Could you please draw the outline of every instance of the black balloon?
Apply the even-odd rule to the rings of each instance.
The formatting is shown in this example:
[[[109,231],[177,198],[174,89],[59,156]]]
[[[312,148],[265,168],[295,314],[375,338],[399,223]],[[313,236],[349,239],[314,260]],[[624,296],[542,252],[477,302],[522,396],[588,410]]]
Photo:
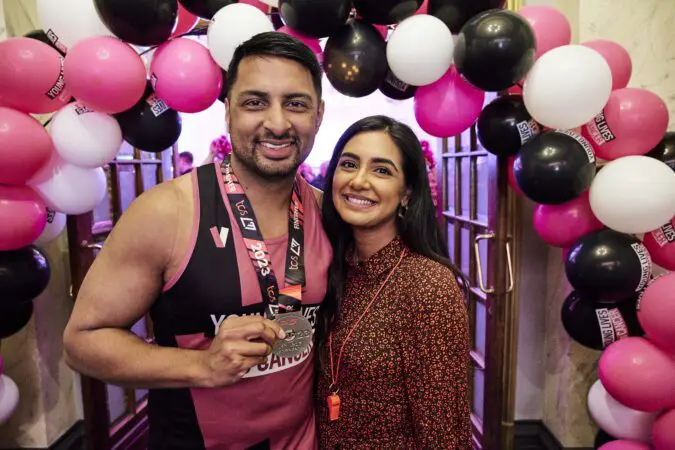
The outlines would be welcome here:
[[[485,149],[498,156],[506,157],[515,155],[522,146],[541,133],[541,127],[531,116],[525,107],[522,95],[506,95],[497,98],[483,109],[477,123],[478,138]]]
[[[583,346],[596,350],[601,350],[621,338],[631,336],[641,336],[645,334],[638,321],[636,307],[637,297],[618,303],[604,303],[596,302],[592,299],[583,297],[579,292],[573,291],[566,299],[563,304],[561,314],[561,319],[563,326],[570,337]]]
[[[287,26],[305,35],[318,38],[330,36],[341,28],[346,23],[352,8],[352,0],[281,0],[279,8],[282,17]]]
[[[99,16],[108,29],[120,39],[131,44],[141,46],[151,46],[158,45],[169,39],[177,21],[178,5],[177,0],[93,0]]]
[[[596,165],[592,148],[588,142],[581,136],[569,131],[552,130],[541,133],[525,144],[520,150],[514,162],[514,175],[519,187],[528,198],[537,203],[544,204],[562,204],[577,197],[589,188],[596,172]]]
[[[428,7],[428,14],[432,15],[440,19],[449,27],[453,34],[458,34],[463,26],[473,17],[482,12],[493,9],[502,9],[505,5],[507,0],[429,0]]]
[[[358,13],[364,21],[371,23],[385,25],[395,24],[411,16],[421,7],[423,0],[354,0],[354,6]]]
[[[239,2],[236,0],[178,0],[186,10],[199,17],[210,20],[220,9],[231,4]]]
[[[31,301],[42,293],[48,285],[51,275],[49,262],[41,250],[34,246],[28,246],[17,250],[0,252],[0,310]]]
[[[379,89],[382,94],[394,100],[403,100],[412,98],[415,94],[418,87],[410,85],[403,82],[396,77],[391,70],[387,70],[385,77],[380,86]]]
[[[640,240],[633,236],[608,229],[604,229],[587,234],[581,238],[570,247],[565,263],[565,270],[568,281],[582,296],[601,302],[620,302],[632,298],[645,288],[650,279],[651,273],[651,264],[648,252]]]
[[[611,436],[607,433],[601,429],[597,431],[596,437],[594,443],[594,450],[597,450],[605,444],[614,441],[618,440],[619,439],[612,436]]]
[[[115,116],[121,128],[124,139],[133,146],[141,150],[151,152],[161,152],[173,146],[180,136],[182,129],[182,120],[180,114],[175,110],[168,108],[165,103],[158,98],[148,82],[144,95],[134,107]]]
[[[25,302],[13,306],[0,308],[0,339],[3,339],[13,335],[25,327],[31,319],[34,310],[34,306],[32,302]]]
[[[327,78],[335,89],[345,95],[353,97],[362,97],[371,94],[382,84],[387,72],[386,45],[380,34],[372,25],[359,21],[355,21],[343,27],[329,38],[326,44],[324,54],[324,68]]]
[[[504,10],[491,10],[480,14],[472,18],[461,30],[458,36],[454,50],[454,62],[458,71],[470,83],[481,90],[493,92],[508,89],[524,78],[534,64],[535,58],[535,38],[533,30],[527,21],[519,15],[513,12]]]
[[[61,55],[65,55],[65,53],[55,45],[49,38],[43,30],[39,29],[28,32],[24,37],[33,39],[38,40],[48,45],[58,51]]]
[[[667,164],[671,169],[675,171],[675,132],[667,132],[657,146],[645,155],[659,160]]]

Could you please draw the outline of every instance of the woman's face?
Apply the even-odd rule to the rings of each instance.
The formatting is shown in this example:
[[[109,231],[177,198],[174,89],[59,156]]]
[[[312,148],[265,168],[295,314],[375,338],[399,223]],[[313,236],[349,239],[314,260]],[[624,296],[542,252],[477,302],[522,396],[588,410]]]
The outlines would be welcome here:
[[[346,144],[338,162],[333,179],[332,199],[338,213],[345,222],[355,228],[385,228],[392,227],[395,232],[397,214],[401,203],[407,204],[407,199],[401,152],[387,133],[379,131],[358,133]]]

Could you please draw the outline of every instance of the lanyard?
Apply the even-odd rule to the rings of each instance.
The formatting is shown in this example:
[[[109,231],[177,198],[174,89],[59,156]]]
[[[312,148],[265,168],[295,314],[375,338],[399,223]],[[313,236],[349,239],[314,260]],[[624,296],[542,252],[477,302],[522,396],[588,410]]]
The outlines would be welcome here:
[[[328,390],[333,390],[332,394],[327,397],[327,403],[329,411],[329,418],[331,421],[339,419],[340,398],[337,394],[339,390],[338,386],[339,376],[339,369],[342,356],[345,346],[358,326],[378,297],[403,259],[406,253],[405,247],[401,252],[400,256],[397,262],[378,289],[373,297],[361,315],[348,333],[340,348],[337,359],[337,364],[334,365],[332,345],[332,333],[329,334],[328,344],[328,348],[330,359],[330,366],[331,384]]]
[[[299,311],[302,301],[302,287],[305,283],[304,256],[304,227],[303,208],[297,180],[294,184],[289,211],[289,223],[288,246],[286,260],[285,287],[280,290],[272,265],[272,261],[249,200],[232,169],[229,154],[223,161],[225,189],[232,212],[235,217],[245,243],[249,257],[258,277],[265,308],[265,316],[272,321],[279,312],[292,312]]]

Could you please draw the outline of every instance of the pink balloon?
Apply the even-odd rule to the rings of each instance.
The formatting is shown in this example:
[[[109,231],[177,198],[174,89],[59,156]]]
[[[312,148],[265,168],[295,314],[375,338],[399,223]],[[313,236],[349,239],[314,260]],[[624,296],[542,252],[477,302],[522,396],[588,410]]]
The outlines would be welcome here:
[[[178,12],[176,24],[172,33],[170,37],[178,37],[182,35],[191,31],[196,25],[199,21],[199,17],[191,13],[184,8],[180,2],[178,2]]]
[[[27,186],[0,186],[0,224],[0,251],[16,250],[29,245],[41,235],[46,225],[47,216],[46,205],[39,195],[31,188]]]
[[[609,64],[612,75],[612,90],[625,88],[628,84],[632,74],[632,60],[627,50],[616,42],[603,39],[597,39],[580,44],[595,50],[602,55]]]
[[[23,112],[40,114],[54,112],[67,104],[71,97],[66,87],[63,74],[63,58],[54,48],[38,40],[24,37],[17,37],[0,42],[0,58],[2,69],[0,73],[0,100],[3,104]]]
[[[261,1],[257,0],[239,0],[239,3],[242,3],[254,6],[266,14],[270,14],[272,7],[269,5]]]
[[[667,224],[655,230],[644,235],[643,242],[648,251],[654,263],[668,270],[675,271],[675,218]]]
[[[653,427],[653,445],[656,450],[670,450],[675,449],[675,410],[672,409],[665,412],[658,417]]]
[[[52,143],[49,135],[40,122],[28,115],[12,109],[0,107],[0,184],[13,185],[23,185],[38,172],[48,161],[52,151]]]
[[[218,99],[223,83],[222,71],[212,58],[207,48],[195,41],[184,38],[179,38],[163,44],[157,49],[150,66],[151,80],[156,93],[171,109],[187,113],[196,113],[207,109]]]
[[[520,9],[518,12],[531,26],[534,32],[536,40],[536,58],[553,49],[562,46],[571,44],[571,26],[564,14],[554,7],[546,5],[529,5]]]
[[[436,137],[449,137],[457,135],[466,130],[476,121],[483,107],[485,93],[464,81],[453,65],[439,80],[431,84],[419,87],[415,93],[414,108],[415,116],[420,127],[429,134]]]
[[[654,412],[675,406],[675,363],[672,358],[647,339],[640,337],[627,337],[611,344],[605,349],[600,358],[598,371],[600,379],[607,392],[620,403],[631,409],[648,412]]]
[[[317,55],[322,54],[323,51],[321,47],[318,39],[306,36],[302,34],[297,31],[292,29],[287,26],[283,26],[276,31],[295,37],[304,43]]]
[[[615,441],[612,441],[601,446],[598,450],[649,450],[652,448],[648,445],[640,442],[635,441],[623,440],[619,440]]]
[[[565,203],[557,205],[537,205],[534,210],[533,221],[534,229],[545,242],[552,246],[564,248],[570,247],[580,238],[593,231],[603,229],[603,225],[592,212],[589,200],[589,192],[587,191],[578,197]]]
[[[613,160],[624,156],[635,155],[643,155],[647,153],[658,144],[667,130],[669,119],[668,109],[664,101],[658,96],[649,90],[637,88],[623,88],[612,92],[605,107],[594,119],[583,126],[582,134],[590,141],[598,157],[607,160]]]
[[[91,109],[108,114],[120,113],[133,107],[140,99],[145,91],[146,83],[146,69],[141,57],[127,44],[116,38],[107,36],[89,38],[79,41],[68,52],[65,59],[64,76],[68,85],[76,99]]]
[[[424,14],[428,14],[428,0],[424,0],[424,1],[420,7],[414,14],[415,15]]]
[[[381,25],[373,24],[373,25],[380,34],[385,41],[387,40],[388,36],[389,28],[385,25]]]
[[[673,326],[673,318],[675,318],[675,273],[671,272],[657,277],[651,281],[641,295],[637,310],[637,317],[641,325],[652,342],[667,352],[675,355],[675,326]]]

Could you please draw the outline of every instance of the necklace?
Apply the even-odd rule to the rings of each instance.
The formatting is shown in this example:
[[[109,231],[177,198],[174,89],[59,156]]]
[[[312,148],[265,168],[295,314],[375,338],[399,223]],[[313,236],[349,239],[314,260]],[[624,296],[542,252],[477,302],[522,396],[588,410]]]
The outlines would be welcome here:
[[[328,348],[330,359],[330,366],[331,384],[329,389],[333,393],[326,398],[329,414],[329,419],[332,421],[338,420],[339,416],[341,400],[338,394],[339,368],[342,356],[345,346],[358,326],[378,297],[402,261],[407,252],[405,248],[401,252],[399,259],[380,286],[362,314],[348,333],[340,348],[337,358],[337,364],[334,365],[332,345],[332,332],[329,336],[328,343]]]

